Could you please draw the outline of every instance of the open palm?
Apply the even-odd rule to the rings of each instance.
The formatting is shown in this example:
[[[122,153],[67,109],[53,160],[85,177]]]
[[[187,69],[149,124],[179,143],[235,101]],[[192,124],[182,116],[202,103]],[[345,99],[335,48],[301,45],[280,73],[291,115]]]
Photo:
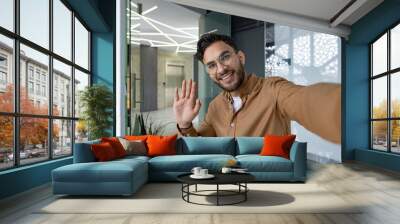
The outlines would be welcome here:
[[[178,92],[178,88],[176,88],[173,106],[173,109],[177,123],[181,128],[185,128],[190,126],[193,119],[198,115],[201,105],[200,101],[197,97],[196,88],[196,83],[191,80],[189,82],[188,89],[186,85],[186,80],[183,80],[182,85],[182,91],[180,96]]]

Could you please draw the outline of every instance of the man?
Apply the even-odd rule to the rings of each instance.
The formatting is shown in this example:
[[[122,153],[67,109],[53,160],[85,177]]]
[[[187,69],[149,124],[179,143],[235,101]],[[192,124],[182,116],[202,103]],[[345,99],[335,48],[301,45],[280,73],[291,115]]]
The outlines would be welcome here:
[[[283,135],[290,134],[290,120],[295,120],[309,130],[334,143],[340,143],[341,131],[341,106],[340,85],[329,83],[320,83],[308,86],[297,85],[280,77],[270,77],[264,78],[258,77],[253,74],[248,74],[244,71],[245,57],[244,53],[238,49],[230,37],[216,34],[204,34],[198,42],[196,56],[205,66],[210,78],[224,91],[214,98],[210,104],[205,119],[197,130],[192,126],[192,120],[198,115],[201,105],[196,93],[196,83],[189,81],[188,86],[185,79],[182,84],[182,91],[180,96],[176,88],[173,108],[177,123],[178,131],[185,136],[263,136],[267,134],[274,135]]]

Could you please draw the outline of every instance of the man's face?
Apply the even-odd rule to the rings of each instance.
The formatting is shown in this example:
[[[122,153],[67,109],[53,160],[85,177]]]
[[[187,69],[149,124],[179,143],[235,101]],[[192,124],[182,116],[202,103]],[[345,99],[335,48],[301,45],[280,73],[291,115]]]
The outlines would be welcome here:
[[[240,51],[236,53],[234,49],[230,46],[222,41],[218,41],[213,43],[205,50],[203,58],[203,62],[210,77],[215,83],[223,89],[229,92],[237,90],[243,82],[245,76],[244,67],[244,54]]]

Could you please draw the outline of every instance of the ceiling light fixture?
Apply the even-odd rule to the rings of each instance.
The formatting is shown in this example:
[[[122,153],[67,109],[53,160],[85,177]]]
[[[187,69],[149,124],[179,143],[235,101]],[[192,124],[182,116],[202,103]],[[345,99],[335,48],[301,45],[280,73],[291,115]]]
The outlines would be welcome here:
[[[176,28],[161,22],[150,18],[139,14],[139,13],[133,11],[131,11],[135,14],[145,20],[147,20],[151,22],[155,23],[170,29],[184,34],[190,36],[194,38],[198,38],[196,36],[192,34]]]
[[[134,28],[140,27],[140,23],[131,26],[131,30],[130,34],[132,44],[139,45],[144,42],[150,44],[151,47],[176,47],[175,52],[178,53],[183,52],[192,53],[196,51],[196,45],[192,44],[198,41],[197,35],[184,31],[187,30],[198,30],[198,27],[188,27],[176,28],[174,27],[154,19],[150,18],[145,15],[157,9],[157,6],[153,6],[145,11],[141,14],[138,13],[133,10],[129,10],[132,16],[130,20],[143,20],[157,32],[142,32]],[[154,40],[143,37],[150,37],[152,36],[161,36],[166,37],[167,41]],[[161,27],[174,31],[181,34],[176,34],[164,32]],[[190,39],[182,43],[177,43],[179,42],[173,38],[185,38]],[[214,32],[213,30],[209,32]],[[129,39],[129,33],[128,36]]]
[[[135,24],[131,26],[131,30],[133,30],[141,25],[142,24],[138,23],[136,24]]]
[[[176,47],[177,45],[176,44],[172,44],[169,42],[162,41],[149,39],[143,38],[134,38],[131,40],[136,41],[143,41],[158,43],[162,44],[166,46],[167,45],[174,46]]]
[[[146,18],[144,17],[142,18],[151,26],[160,33],[168,39],[174,43],[177,44],[177,42],[173,39],[167,35],[161,30]]]
[[[130,4],[131,2],[131,4],[134,8],[138,8],[137,4],[131,1]]]
[[[213,33],[218,31],[218,29],[216,29],[209,31],[204,33],[204,34]]]
[[[180,50],[176,53],[194,53],[197,51],[195,50]]]
[[[190,37],[183,35],[176,34],[162,33],[145,33],[141,32],[135,35],[148,36],[160,36],[167,35],[171,37],[189,38],[192,39],[192,37]]]
[[[156,5],[147,10],[143,12],[142,11],[142,15],[145,15],[157,9],[159,7]]]

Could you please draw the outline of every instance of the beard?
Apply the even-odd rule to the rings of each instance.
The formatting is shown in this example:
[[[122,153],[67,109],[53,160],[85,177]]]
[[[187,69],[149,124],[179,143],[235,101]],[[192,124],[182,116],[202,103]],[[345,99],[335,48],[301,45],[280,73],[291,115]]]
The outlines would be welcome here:
[[[234,70],[227,70],[223,73],[225,74],[231,72],[232,72],[232,76],[237,76],[237,80],[235,82],[228,85],[225,85],[218,81],[214,81],[219,87],[228,92],[231,92],[236,90],[240,87],[243,82],[245,77],[244,67],[241,63],[236,71]]]

